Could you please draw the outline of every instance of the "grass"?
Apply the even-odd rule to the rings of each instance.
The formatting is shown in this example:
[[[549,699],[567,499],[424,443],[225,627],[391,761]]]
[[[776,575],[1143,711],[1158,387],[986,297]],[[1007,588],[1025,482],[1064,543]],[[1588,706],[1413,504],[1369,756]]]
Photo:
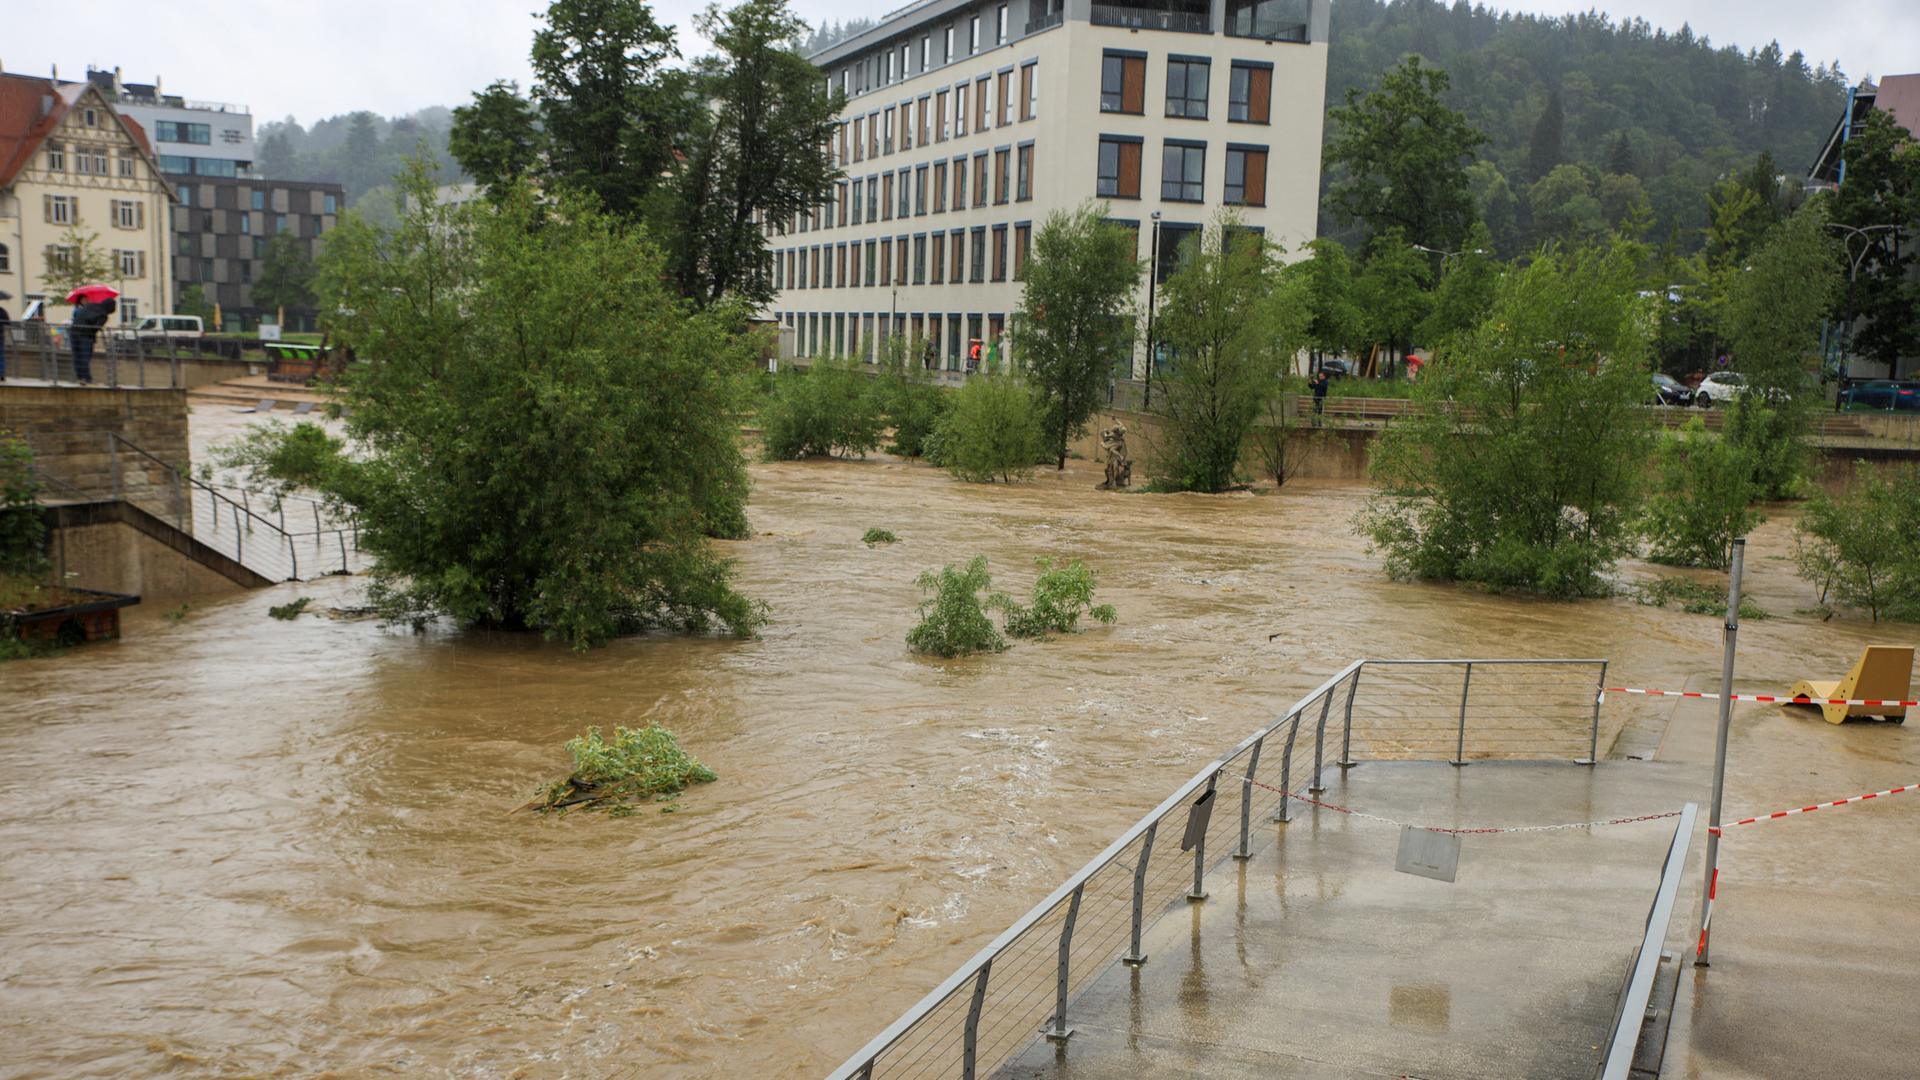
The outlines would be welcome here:
[[[1385,398],[1404,399],[1411,398],[1413,393],[1413,383],[1405,378],[1387,379],[1377,379],[1350,377],[1329,380],[1329,398]]]
[[[311,602],[312,598],[303,596],[286,604],[269,607],[269,615],[276,620],[291,621],[297,618],[307,607]]]
[[[1636,601],[1645,605],[1660,607],[1677,606],[1687,613],[1706,615],[1723,615],[1726,608],[1726,590],[1715,585],[1682,577],[1662,577],[1639,587],[1632,592]],[[1740,601],[1739,614],[1740,619],[1761,620],[1771,618],[1770,614],[1743,595]]]
[[[572,774],[545,787],[530,806],[541,811],[565,811],[570,808],[609,809],[614,816],[631,816],[634,803],[658,799],[669,803],[661,812],[670,812],[678,807],[671,798],[692,784],[712,782],[718,777],[680,747],[672,733],[654,724],[639,728],[615,727],[612,740],[603,737],[600,727],[590,726],[583,735],[567,741],[566,747],[575,762]]]
[[[897,542],[898,538],[894,533],[888,530],[877,528],[869,528],[862,537],[863,543],[870,547],[880,544],[891,544]]]

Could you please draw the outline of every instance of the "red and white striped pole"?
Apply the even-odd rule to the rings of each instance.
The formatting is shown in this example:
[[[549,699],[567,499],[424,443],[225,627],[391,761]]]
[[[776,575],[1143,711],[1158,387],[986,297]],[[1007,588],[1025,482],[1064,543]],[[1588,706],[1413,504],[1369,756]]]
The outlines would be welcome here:
[[[1745,538],[1733,540],[1728,602],[1725,622],[1723,666],[1715,761],[1706,854],[1706,879],[1702,905],[1699,943],[1695,962],[1696,966],[1710,966],[1707,934],[1717,877],[1717,861],[1727,749],[1730,724],[1732,687],[1738,630],[1738,608],[1741,586]]]

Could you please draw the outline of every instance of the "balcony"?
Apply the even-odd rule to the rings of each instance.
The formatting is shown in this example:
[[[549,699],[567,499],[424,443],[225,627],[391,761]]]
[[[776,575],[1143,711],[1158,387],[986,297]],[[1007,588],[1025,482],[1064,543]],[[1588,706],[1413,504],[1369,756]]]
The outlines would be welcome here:
[[[1277,42],[1308,43],[1308,28],[1306,23],[1300,22],[1246,18],[1229,16],[1224,32],[1227,36]]]
[[[1205,5],[1195,8],[1183,5],[1180,9],[1126,5],[1093,4],[1091,10],[1090,22],[1095,25],[1115,26],[1127,28],[1201,34],[1212,34],[1211,16]]]
[[[1062,24],[1064,11],[1060,10],[1050,12],[1037,15],[1026,24],[1024,32],[1028,36]]]

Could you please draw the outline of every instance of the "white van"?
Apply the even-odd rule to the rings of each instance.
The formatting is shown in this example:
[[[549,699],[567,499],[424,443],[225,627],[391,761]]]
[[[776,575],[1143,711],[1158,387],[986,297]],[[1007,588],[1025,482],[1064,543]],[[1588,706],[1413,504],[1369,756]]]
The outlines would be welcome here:
[[[136,327],[136,336],[142,339],[198,339],[204,336],[202,320],[199,316],[166,315],[144,317]]]

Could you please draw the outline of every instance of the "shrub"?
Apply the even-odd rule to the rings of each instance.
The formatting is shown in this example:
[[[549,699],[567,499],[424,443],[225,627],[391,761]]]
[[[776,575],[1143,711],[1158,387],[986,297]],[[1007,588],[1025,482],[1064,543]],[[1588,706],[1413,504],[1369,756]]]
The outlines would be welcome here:
[[[933,381],[929,373],[909,363],[894,367],[882,381],[881,388],[885,404],[885,421],[893,430],[892,441],[885,447],[889,453],[908,458],[925,456],[929,438],[950,412],[953,395]]]
[[[39,485],[32,471],[32,454],[26,443],[9,432],[0,431],[0,574],[35,576],[46,570],[45,528],[37,500]]]
[[[1678,606],[1687,613],[1706,615],[1723,615],[1726,608],[1726,588],[1681,577],[1663,577],[1641,586],[1633,592],[1634,598],[1641,604],[1665,608],[1671,604]],[[1760,620],[1771,618],[1770,614],[1743,594],[1739,604],[1739,615],[1741,619]]]
[[[303,596],[296,599],[286,604],[269,607],[269,615],[276,620],[289,621],[296,619],[310,604],[312,598]]]
[[[1846,606],[1864,608],[1875,622],[1882,618],[1920,622],[1920,528],[1920,466],[1909,464],[1880,470],[1865,462],[1857,462],[1848,489],[1838,497],[1820,494],[1808,502],[1798,524],[1796,562],[1801,575],[1819,587],[1822,605],[1830,595]]]
[[[862,537],[863,543],[870,547],[880,544],[891,544],[897,541],[897,536],[889,530],[877,528],[869,528]]]
[[[941,424],[928,455],[958,478],[971,482],[1007,482],[1031,476],[1045,449],[1040,412],[1027,388],[1013,377],[984,375],[970,378],[954,396],[952,411]]]
[[[1056,568],[1050,559],[1042,558],[1036,561],[1040,572],[1033,586],[1031,606],[1023,606],[1002,594],[995,594],[992,604],[1002,610],[1007,634],[1021,638],[1041,637],[1051,633],[1073,633],[1081,615],[1086,614],[1104,624],[1111,624],[1117,616],[1112,605],[1093,605],[1092,601],[1097,575],[1076,559]]]
[[[1689,421],[1679,438],[1663,440],[1654,457],[1654,491],[1648,502],[1642,529],[1650,544],[1652,561],[1678,565],[1728,569],[1732,544],[1764,519],[1749,506],[1756,493],[1751,453],[1729,440],[1713,438],[1698,417]]]
[[[907,644],[916,651],[949,658],[980,652],[996,652],[1006,649],[1006,643],[987,614],[987,605],[1001,602],[991,594],[984,603],[979,593],[992,588],[986,557],[977,555],[962,570],[949,563],[938,572],[924,571],[915,581],[922,592],[933,594],[919,604],[920,623],[907,634]]]
[[[1770,404],[1757,392],[1750,392],[1733,401],[1724,421],[1723,437],[1726,442],[1741,451],[1748,464],[1756,497],[1774,499],[1797,497],[1806,487],[1808,449],[1801,437],[1806,422],[1804,406]]]
[[[574,759],[574,772],[544,789],[533,805],[540,810],[560,810],[579,805],[594,807],[625,804],[634,800],[670,796],[693,784],[712,782],[718,777],[680,747],[672,733],[654,724],[641,728],[615,727],[612,741],[604,739],[598,726],[589,726],[584,735],[569,740],[565,746]]]
[[[276,503],[297,489],[325,490],[344,449],[344,441],[332,436],[319,424],[304,421],[288,427],[271,424],[255,425],[238,438],[213,447],[214,462],[219,466],[240,471],[247,487],[269,492]]]
[[[883,425],[881,394],[877,383],[849,361],[821,361],[808,372],[789,368],[777,377],[774,394],[760,412],[764,458],[773,461],[832,455],[847,456],[862,455],[879,447]]]

